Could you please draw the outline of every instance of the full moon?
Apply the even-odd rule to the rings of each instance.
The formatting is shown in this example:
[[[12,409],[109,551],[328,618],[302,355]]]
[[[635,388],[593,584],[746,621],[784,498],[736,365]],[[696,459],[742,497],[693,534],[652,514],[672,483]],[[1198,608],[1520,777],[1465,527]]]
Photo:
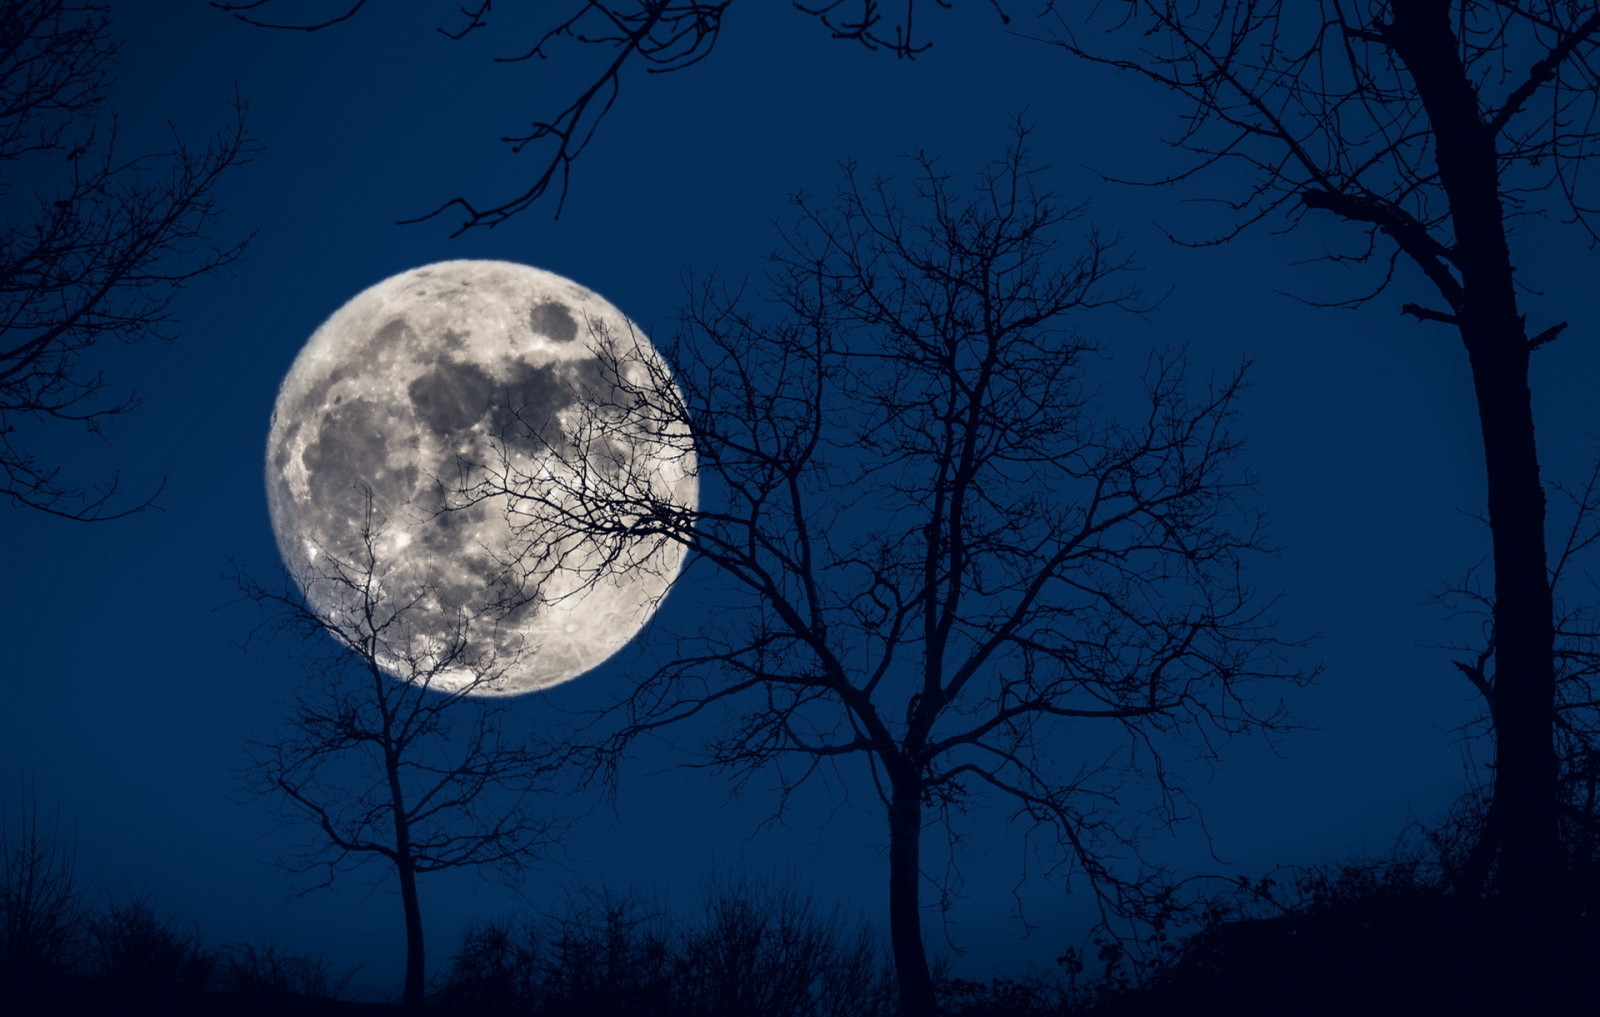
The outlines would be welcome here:
[[[396,618],[374,641],[378,665],[392,677],[474,695],[517,695],[565,682],[597,666],[624,646],[650,618],[683,565],[683,546],[662,536],[575,528],[573,503],[586,489],[603,489],[611,500],[691,510],[698,504],[694,455],[670,375],[659,354],[633,323],[601,296],[559,275],[513,262],[462,260],[437,263],[395,275],[363,291],[334,313],[309,339],[281,384],[267,446],[266,483],[272,524],[280,553],[312,609],[336,633],[363,632],[363,613],[378,601],[380,617]],[[646,427],[628,408],[644,402],[656,407]]]

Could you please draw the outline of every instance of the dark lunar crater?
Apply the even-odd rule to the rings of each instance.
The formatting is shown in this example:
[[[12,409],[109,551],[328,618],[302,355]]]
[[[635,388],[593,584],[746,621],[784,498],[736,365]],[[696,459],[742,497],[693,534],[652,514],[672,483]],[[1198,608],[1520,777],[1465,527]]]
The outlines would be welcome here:
[[[556,364],[536,365],[517,360],[511,367],[511,376],[497,391],[489,415],[490,432],[513,446],[533,451],[542,451],[547,447],[564,452],[567,448],[560,426],[551,426],[557,414],[577,403],[577,394],[567,371],[560,370]]]
[[[557,301],[535,305],[529,313],[529,322],[535,332],[557,342],[570,342],[577,337],[577,323],[567,306]]]
[[[372,341],[375,346],[388,346],[403,343],[414,338],[414,334],[407,321],[404,317],[398,317],[391,320],[379,328],[373,334]]]
[[[352,399],[325,413],[314,439],[303,451],[301,460],[308,473],[309,501],[324,519],[361,519],[365,511],[365,487],[369,484],[375,489],[384,489],[396,483],[415,483],[414,467],[403,471],[407,476],[397,478],[387,467],[386,435],[396,428],[392,413],[366,399]]]
[[[448,360],[440,363],[431,371],[412,381],[408,387],[408,394],[413,408],[425,424],[437,434],[448,437],[469,428],[484,416],[493,400],[496,383],[482,368],[473,363]]]
[[[331,370],[321,379],[306,389],[302,396],[296,401],[288,416],[292,427],[297,430],[301,421],[315,416],[327,401],[330,390],[336,385],[355,374],[354,370],[348,366],[340,366]]]
[[[569,459],[580,453],[573,435],[568,433],[558,419],[558,414],[575,405],[586,405],[604,413],[605,408],[616,405],[618,390],[596,359],[536,366],[517,361],[512,368],[512,378],[501,387],[489,415],[490,432],[508,451],[521,452],[536,460],[550,454]],[[604,457],[589,464],[614,475],[613,465]],[[602,441],[608,451],[622,451],[609,440]],[[578,427],[587,429],[591,422],[582,422]],[[592,456],[595,450],[589,448],[582,453]]]

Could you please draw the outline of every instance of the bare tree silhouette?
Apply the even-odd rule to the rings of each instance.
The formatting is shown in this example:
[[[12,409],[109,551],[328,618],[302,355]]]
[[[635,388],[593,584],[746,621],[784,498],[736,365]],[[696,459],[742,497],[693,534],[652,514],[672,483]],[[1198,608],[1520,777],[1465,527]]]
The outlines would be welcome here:
[[[0,0],[0,168],[5,174],[0,210],[0,492],[13,504],[78,521],[117,518],[149,506],[154,495],[127,505],[117,501],[118,476],[84,488],[34,451],[40,430],[76,423],[96,436],[104,422],[137,406],[135,395],[110,393],[110,384],[88,359],[95,346],[172,338],[173,302],[186,284],[231,265],[240,258],[245,243],[218,247],[208,238],[219,212],[214,191],[223,172],[247,160],[250,143],[244,132],[244,103],[234,100],[234,125],[198,150],[174,136],[171,152],[128,156],[118,149],[115,117],[103,109],[117,47],[110,39],[108,7],[55,0]],[[20,183],[42,172],[45,184],[35,191]]]
[[[533,462],[507,454],[484,483],[457,493],[466,500],[510,497],[537,546],[542,525],[623,541],[651,534],[683,543],[724,595],[668,661],[620,705],[621,730],[598,754],[610,764],[632,739],[725,707],[707,759],[740,775],[776,773],[783,798],[826,767],[869,779],[887,820],[890,926],[903,1013],[931,1015],[934,1003],[922,932],[922,833],[991,798],[1003,802],[1054,844],[1087,880],[1108,923],[1168,900],[1159,869],[1136,861],[1144,833],[1188,814],[1182,788],[1163,760],[1176,744],[1213,759],[1222,736],[1281,725],[1281,704],[1256,704],[1257,686],[1307,677],[1280,659],[1286,646],[1242,577],[1243,560],[1260,547],[1256,519],[1237,502],[1249,482],[1233,465],[1240,442],[1228,431],[1243,372],[1208,386],[1187,383],[1180,354],[1149,359],[1136,418],[1119,423],[1098,402],[1093,368],[1110,350],[1075,330],[1078,314],[1137,304],[1114,244],[1091,231],[1075,260],[1057,265],[1059,234],[1081,214],[1038,190],[1019,129],[1016,143],[967,196],[923,156],[913,198],[849,174],[832,210],[804,198],[759,302],[709,283],[695,290],[675,352],[680,390],[651,357],[620,357],[607,368],[622,396],[592,415],[586,437]],[[689,513],[639,479],[625,437],[644,428],[660,435],[687,418],[707,504]],[[1143,790],[1155,801],[1143,816],[1118,803]]]
[[[1401,261],[1414,265],[1443,306],[1408,301],[1399,310],[1422,323],[1447,325],[1459,335],[1471,368],[1483,444],[1493,568],[1492,654],[1464,668],[1488,699],[1495,749],[1493,794],[1471,883],[1483,887],[1491,877],[1504,898],[1540,907],[1554,902],[1563,849],[1558,833],[1555,624],[1544,529],[1546,508],[1535,435],[1529,368],[1533,352],[1560,336],[1566,322],[1529,330],[1511,250],[1510,218],[1534,212],[1543,194],[1593,239],[1600,239],[1580,185],[1598,140],[1595,52],[1600,39],[1600,14],[1590,5],[1543,0],[1323,0],[1315,5],[1272,1],[1183,4],[1137,0],[1087,17],[1060,5],[1056,43],[1075,54],[1150,79],[1193,103],[1175,144],[1197,157],[1191,166],[1158,182],[1177,183],[1214,171],[1226,177],[1224,200],[1240,214],[1237,230],[1278,214],[1298,224],[1326,212],[1354,226],[1364,241],[1335,259],[1375,260],[1382,268],[1374,288],[1342,304],[1359,306],[1387,290]],[[1131,46],[1114,54],[1098,30],[1113,21]]]
[[[410,624],[429,592],[386,590],[379,556],[384,521],[373,514],[370,504],[362,541],[366,552],[356,561],[320,554],[316,572],[283,589],[269,589],[241,575],[243,594],[270,612],[267,627],[300,648],[310,673],[276,737],[253,743],[245,787],[254,795],[276,801],[286,817],[309,828],[308,841],[283,863],[292,873],[323,872],[323,879],[303,892],[329,886],[342,873],[375,862],[398,882],[405,920],[406,964],[403,1000],[408,1006],[422,1001],[425,987],[423,927],[417,877],[444,869],[492,867],[506,878],[520,872],[556,841],[561,825],[534,807],[536,795],[548,792],[553,755],[509,736],[507,709],[469,699],[475,689],[492,683],[518,661],[470,652],[466,612],[446,639],[418,639]],[[355,605],[349,612],[320,614],[310,606],[321,583],[340,588],[335,600]],[[437,622],[430,620],[421,630],[436,636]]]

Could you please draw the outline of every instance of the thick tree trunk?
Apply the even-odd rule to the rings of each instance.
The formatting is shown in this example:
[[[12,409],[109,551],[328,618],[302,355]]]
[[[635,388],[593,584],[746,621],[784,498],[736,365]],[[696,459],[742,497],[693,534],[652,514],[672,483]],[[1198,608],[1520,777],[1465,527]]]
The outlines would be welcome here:
[[[1540,481],[1527,372],[1526,343],[1471,344],[1474,374],[1485,452],[1494,571],[1495,678],[1491,703],[1496,765],[1493,795],[1484,835],[1487,850],[1498,859],[1498,888],[1511,901],[1541,907],[1550,901],[1561,872],[1563,855],[1558,832],[1559,770],[1553,739],[1555,716],[1553,601],[1548,579],[1544,538],[1545,502]]]
[[[889,812],[889,908],[891,944],[900,999],[900,1017],[935,1017],[936,1009],[932,983],[922,937],[920,903],[920,879],[921,787],[913,779],[894,780]]]
[[[1555,711],[1553,603],[1548,578],[1544,529],[1545,513],[1528,379],[1530,346],[1518,307],[1504,219],[1496,136],[1483,118],[1476,90],[1463,65],[1448,0],[1393,0],[1393,22],[1380,29],[1413,78],[1432,127],[1440,182],[1449,199],[1454,239],[1449,256],[1461,275],[1455,317],[1471,363],[1484,448],[1494,571],[1495,677],[1490,711],[1494,729],[1496,769],[1493,798],[1480,856],[1496,858],[1501,893],[1513,904],[1542,905],[1550,901],[1563,858],[1557,821],[1559,775],[1553,739]]]

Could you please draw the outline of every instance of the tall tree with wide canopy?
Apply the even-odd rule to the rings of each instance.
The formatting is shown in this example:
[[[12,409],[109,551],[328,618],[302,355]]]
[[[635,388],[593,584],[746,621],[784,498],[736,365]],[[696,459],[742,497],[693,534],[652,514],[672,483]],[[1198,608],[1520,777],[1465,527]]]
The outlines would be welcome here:
[[[697,289],[669,357],[678,375],[646,357],[609,365],[618,396],[583,422],[582,439],[532,456],[541,420],[508,435],[490,481],[455,492],[460,500],[504,503],[535,553],[557,532],[583,531],[602,543],[655,535],[683,544],[694,556],[680,583],[715,606],[662,644],[677,648],[618,705],[618,733],[597,748],[600,761],[613,764],[634,739],[701,717],[717,718],[705,758],[742,776],[776,774],[783,799],[823,769],[873,791],[886,823],[890,930],[903,1014],[927,1017],[935,1008],[922,931],[925,830],[950,829],[965,809],[1006,808],[1090,886],[1107,922],[1172,904],[1163,871],[1138,861],[1143,838],[1190,813],[1170,751],[1215,758],[1224,737],[1283,723],[1273,685],[1303,681],[1241,571],[1260,544],[1229,424],[1242,381],[1236,373],[1203,385],[1186,379],[1182,356],[1139,352],[1124,384],[1138,391],[1120,415],[1099,399],[1116,344],[1081,332],[1092,312],[1135,303],[1113,244],[1090,230],[1075,257],[1061,255],[1062,233],[1080,214],[1037,188],[1019,138],[968,194],[922,157],[911,193],[849,175],[832,209],[803,199],[761,298],[707,284]],[[634,472],[650,468],[629,452],[627,434],[653,428],[697,455],[704,507],[686,511]]]
[[[1561,335],[1565,321],[1529,326],[1512,252],[1510,218],[1541,202],[1598,240],[1592,208],[1583,204],[1583,178],[1600,136],[1596,65],[1600,13],[1592,5],[1549,0],[1323,0],[1315,5],[1266,0],[1207,4],[1133,0],[1088,14],[1056,4],[1056,43],[1076,55],[1152,80],[1193,103],[1177,143],[1196,160],[1165,181],[1194,188],[1211,178],[1241,216],[1237,229],[1276,215],[1306,224],[1331,215],[1361,232],[1364,245],[1337,257],[1377,260],[1384,267],[1375,289],[1346,303],[1360,304],[1389,289],[1398,262],[1412,264],[1433,296],[1405,302],[1399,310],[1422,324],[1454,329],[1470,364],[1481,431],[1493,565],[1491,654],[1458,665],[1486,700],[1495,746],[1494,793],[1467,882],[1528,904],[1551,904],[1565,860],[1560,836],[1556,714],[1555,620],[1545,535],[1546,504],[1535,434],[1529,367],[1534,352]]]

